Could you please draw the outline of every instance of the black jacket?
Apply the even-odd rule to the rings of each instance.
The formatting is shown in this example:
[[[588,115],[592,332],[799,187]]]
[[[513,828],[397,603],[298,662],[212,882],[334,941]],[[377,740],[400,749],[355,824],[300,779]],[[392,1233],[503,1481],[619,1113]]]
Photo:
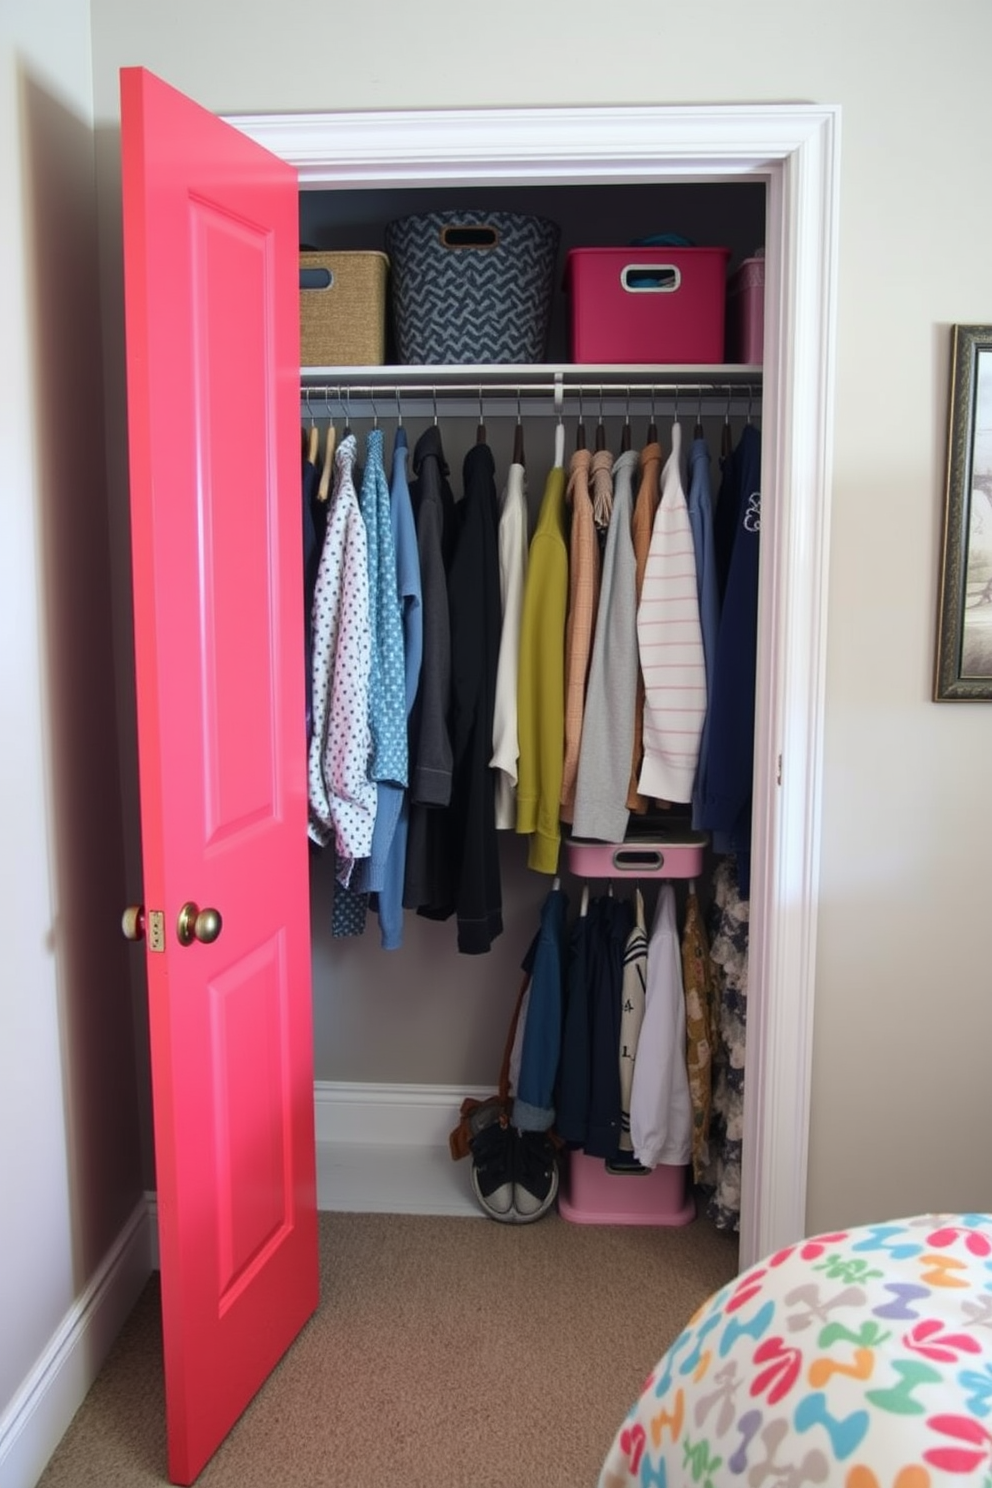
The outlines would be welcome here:
[[[495,776],[491,767],[496,681],[502,619],[498,551],[498,509],[493,456],[487,444],[476,444],[466,455],[463,468],[464,497],[460,505],[457,539],[447,582],[451,630],[453,779],[450,809],[452,849],[456,873],[455,907],[458,920],[458,949],[468,953],[486,952],[502,929],[500,873],[495,815]]]
[[[431,424],[419,438],[414,449],[411,495],[415,516],[422,588],[423,632],[423,658],[417,694],[409,721],[410,815],[403,900],[405,908],[433,910],[450,904],[453,879],[447,836],[447,807],[451,797],[452,755],[450,734],[451,666],[450,625],[446,573],[455,539],[455,504],[438,427]]]

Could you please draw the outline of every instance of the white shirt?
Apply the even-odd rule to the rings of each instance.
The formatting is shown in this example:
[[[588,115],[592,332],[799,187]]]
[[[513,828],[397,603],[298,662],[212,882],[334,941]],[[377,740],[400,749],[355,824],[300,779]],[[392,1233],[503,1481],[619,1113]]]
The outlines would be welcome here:
[[[524,465],[515,463],[510,466],[503,496],[498,532],[502,625],[497,667],[491,767],[495,770],[495,824],[498,829],[514,829],[516,825],[517,772],[519,755],[517,716],[517,689],[521,623],[528,554],[528,518]]]
[[[648,948],[644,1014],[637,1043],[630,1102],[630,1131],[635,1158],[644,1166],[687,1165],[691,1161],[693,1117],[687,1070],[685,1007],[674,888],[668,880],[661,882]]]

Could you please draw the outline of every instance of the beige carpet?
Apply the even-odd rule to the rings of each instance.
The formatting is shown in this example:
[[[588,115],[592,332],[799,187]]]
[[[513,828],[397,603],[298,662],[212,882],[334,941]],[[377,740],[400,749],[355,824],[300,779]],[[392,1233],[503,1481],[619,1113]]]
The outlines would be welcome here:
[[[702,1220],[678,1229],[575,1226],[554,1215],[517,1229],[481,1219],[329,1213],[321,1215],[322,1290],[318,1311],[197,1481],[204,1488],[525,1488],[594,1488],[603,1456],[650,1368],[702,1300],[737,1272],[737,1243]],[[40,1480],[39,1488],[139,1488],[167,1483],[158,1276],[146,1288],[97,1380]]]

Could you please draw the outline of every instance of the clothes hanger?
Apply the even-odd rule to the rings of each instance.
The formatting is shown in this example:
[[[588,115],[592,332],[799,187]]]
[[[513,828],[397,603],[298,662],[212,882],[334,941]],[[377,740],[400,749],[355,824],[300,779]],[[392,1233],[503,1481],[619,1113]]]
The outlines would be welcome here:
[[[576,433],[576,450],[582,450],[586,448],[586,436],[582,404],[582,390],[579,386],[578,393],[578,421]]]
[[[336,443],[336,434],[329,394],[327,392],[326,397],[328,420],[324,456],[324,460],[318,487],[317,497],[320,502],[327,502],[330,492],[333,467],[333,459]]]
[[[517,420],[515,428],[512,463],[523,466],[525,463],[523,427],[521,413],[521,399],[519,388],[517,394]]]
[[[396,429],[394,437],[394,458],[398,450],[402,452],[405,461],[409,449],[406,431],[404,425],[400,389],[398,385],[394,390],[396,405]]]
[[[588,883],[583,884],[581,897],[579,914],[580,918],[587,917],[590,895],[590,891]]]
[[[733,439],[730,421],[731,390],[728,386],[727,393],[727,401],[724,422],[721,435],[721,459],[725,459],[732,453]]]
[[[626,402],[625,417],[621,437],[621,453],[631,450],[630,402],[630,388],[626,388]]]
[[[603,390],[600,386],[599,393],[599,414],[595,438],[595,448],[597,452],[605,451],[606,447],[606,433],[603,418]]]
[[[693,439],[700,439],[704,437],[704,431],[702,421],[702,389],[700,388],[698,394],[698,401],[696,421],[694,426]]]
[[[486,426],[484,420],[482,387],[480,386],[478,391],[479,393],[479,419],[476,436],[476,444],[485,444],[487,441],[487,435]]]
[[[646,444],[658,443],[658,434],[656,421],[655,398],[656,390],[652,384],[651,393],[651,419],[647,431]]]
[[[310,400],[310,392],[308,388],[306,395],[307,408],[310,418],[310,424],[308,446],[308,461],[316,467],[319,454],[319,430],[316,424]]]
[[[563,417],[562,403],[559,388],[556,392],[555,401],[557,412],[557,423],[555,433],[555,457],[554,462],[555,468],[563,468],[564,464],[565,431]]]

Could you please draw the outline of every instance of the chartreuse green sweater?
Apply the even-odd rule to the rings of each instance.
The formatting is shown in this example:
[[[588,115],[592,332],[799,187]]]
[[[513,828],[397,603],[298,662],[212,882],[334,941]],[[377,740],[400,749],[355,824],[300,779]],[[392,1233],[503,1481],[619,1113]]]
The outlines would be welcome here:
[[[535,532],[531,541],[521,623],[517,700],[519,748],[516,831],[530,836],[527,866],[538,872],[557,874],[560,842],[560,807],[564,746],[564,642],[568,592],[568,557],[565,522],[565,471],[557,464],[548,475]]]

